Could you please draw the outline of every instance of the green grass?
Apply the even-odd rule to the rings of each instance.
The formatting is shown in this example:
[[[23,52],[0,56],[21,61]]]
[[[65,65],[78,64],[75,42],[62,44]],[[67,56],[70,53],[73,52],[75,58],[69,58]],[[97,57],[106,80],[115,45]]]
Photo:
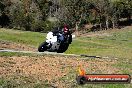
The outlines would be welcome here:
[[[46,81],[42,81],[40,83],[40,81],[35,79],[31,77],[24,76],[20,75],[12,75],[12,77],[5,78],[1,77],[3,78],[0,78],[0,87],[3,88],[48,88],[52,86]]]
[[[11,77],[13,78],[3,79],[5,78],[0,78],[0,84],[1,88],[54,88],[52,84],[51,84],[46,81],[41,81],[37,80],[37,81],[34,79],[28,77],[18,76],[13,77],[15,76]],[[67,83],[67,88],[131,88],[132,86],[132,85],[128,84],[93,84],[77,85],[75,80],[74,82],[75,79],[71,79],[73,80],[67,78],[64,78],[60,80],[64,80],[65,83]],[[70,78],[73,78],[73,75],[71,75],[72,77]],[[69,81],[70,80],[72,81]]]
[[[111,33],[112,36],[108,36],[92,37],[81,37],[77,38],[74,40],[73,41],[69,48],[65,53],[83,54],[94,55],[108,56],[122,58],[127,58],[131,59],[132,55],[132,30],[130,29],[126,30],[118,31],[115,33]],[[0,40],[4,40],[13,42],[17,43],[21,43],[27,45],[35,46],[36,48],[38,47],[40,43],[42,43],[45,39],[46,34],[42,33],[32,32],[27,31],[23,31],[8,29],[0,29]]]
[[[107,36],[91,37],[81,37],[75,38],[69,48],[65,53],[77,54],[81,54],[96,55],[107,56],[111,57],[124,58],[131,59],[132,57],[132,30],[126,28],[126,30],[118,31],[114,33],[110,33],[111,36]],[[0,40],[4,40],[13,42],[17,43],[21,43],[26,45],[30,45],[36,47],[36,48],[45,40],[46,34],[42,33],[33,32],[25,31],[16,30],[8,29],[0,29]]]
[[[43,33],[34,32],[26,31],[15,30],[9,29],[0,29],[0,40],[4,40],[12,42],[26,44],[27,45],[31,45],[36,47],[45,40],[45,34]]]
[[[121,73],[128,74],[129,73],[132,77],[132,68],[131,70],[132,66],[132,59],[119,59],[117,63],[113,65],[115,67],[121,70],[123,72]]]
[[[124,30],[119,32],[113,33],[112,32],[111,36],[107,36],[93,37],[80,37],[73,41],[68,51],[65,52],[67,53],[72,53],[83,54],[96,55],[107,56],[114,57],[123,58],[127,58],[132,59],[132,53],[131,55],[132,51],[132,30]]]
[[[132,35],[132,31],[131,29],[127,29],[125,30],[114,32],[109,34],[112,36],[103,36],[95,37],[97,36],[91,37],[81,37],[75,38],[69,48],[65,53],[78,54],[83,54],[94,55],[99,56],[97,55],[105,56],[109,56],[110,58],[115,57],[113,58],[117,57],[118,59],[118,63],[116,63],[112,66],[118,69],[120,69],[121,72],[125,74],[129,74],[132,76]],[[23,31],[8,29],[0,29],[0,40],[8,41],[17,43],[21,43],[27,45],[35,46],[37,48],[39,44],[43,42],[45,39],[45,35],[47,34],[34,32]],[[0,78],[0,86],[3,88],[15,88],[13,87],[20,88],[25,88],[23,87],[30,88],[47,88],[51,87],[51,85],[45,81],[36,80],[29,77],[17,76],[19,75],[14,74],[13,78],[7,78],[9,79],[4,78]],[[78,85],[77,84],[75,79],[76,77],[76,71],[72,69],[72,67],[69,68],[70,71],[67,75],[59,79],[61,81],[65,83],[68,88],[132,88],[132,85],[130,84],[87,84],[82,86]],[[34,56],[33,54],[25,53],[4,52],[0,52],[0,56]],[[10,62],[8,63],[12,64],[14,63]],[[34,80],[33,82],[31,81]]]

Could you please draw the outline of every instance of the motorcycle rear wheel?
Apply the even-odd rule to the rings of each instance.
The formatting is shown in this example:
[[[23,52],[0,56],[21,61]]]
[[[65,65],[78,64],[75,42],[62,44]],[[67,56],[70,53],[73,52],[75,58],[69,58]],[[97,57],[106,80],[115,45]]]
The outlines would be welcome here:
[[[62,53],[64,52],[68,49],[69,45],[70,44],[65,43],[61,43],[59,49],[58,48],[57,53]]]

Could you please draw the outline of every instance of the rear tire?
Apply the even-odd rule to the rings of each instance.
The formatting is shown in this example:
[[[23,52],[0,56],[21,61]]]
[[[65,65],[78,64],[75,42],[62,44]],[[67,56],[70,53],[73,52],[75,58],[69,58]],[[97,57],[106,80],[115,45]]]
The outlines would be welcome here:
[[[44,43],[40,44],[39,48],[38,46],[38,51],[41,52],[43,52],[47,50],[47,44],[49,43],[45,42],[42,42]]]
[[[65,43],[61,43],[59,49],[58,48],[57,53],[62,53],[64,52],[68,49],[69,45],[70,44]]]
[[[71,44],[72,40],[72,35],[69,35],[69,44]]]

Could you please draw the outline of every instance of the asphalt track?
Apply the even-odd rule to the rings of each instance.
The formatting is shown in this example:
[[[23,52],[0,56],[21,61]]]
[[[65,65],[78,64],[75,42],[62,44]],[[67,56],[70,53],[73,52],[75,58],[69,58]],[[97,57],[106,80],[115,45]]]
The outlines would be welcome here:
[[[0,49],[0,52],[14,52],[18,53],[16,52],[21,53],[28,53],[32,54],[45,55],[55,55],[68,56],[80,57],[84,57],[95,58],[101,58],[101,56],[93,56],[82,54],[69,54],[63,53],[49,52],[45,51],[47,52],[40,52],[26,51],[20,51],[9,49]],[[103,58],[107,58],[109,57],[105,57]]]

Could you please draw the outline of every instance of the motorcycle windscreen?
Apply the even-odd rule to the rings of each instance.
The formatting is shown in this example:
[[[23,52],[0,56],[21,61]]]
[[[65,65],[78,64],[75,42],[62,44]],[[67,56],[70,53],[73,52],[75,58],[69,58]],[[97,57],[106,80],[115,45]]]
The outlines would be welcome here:
[[[50,32],[48,33],[46,38],[47,38],[46,42],[53,42],[51,43],[56,42],[57,42],[57,36],[53,36],[53,34],[54,33]]]

